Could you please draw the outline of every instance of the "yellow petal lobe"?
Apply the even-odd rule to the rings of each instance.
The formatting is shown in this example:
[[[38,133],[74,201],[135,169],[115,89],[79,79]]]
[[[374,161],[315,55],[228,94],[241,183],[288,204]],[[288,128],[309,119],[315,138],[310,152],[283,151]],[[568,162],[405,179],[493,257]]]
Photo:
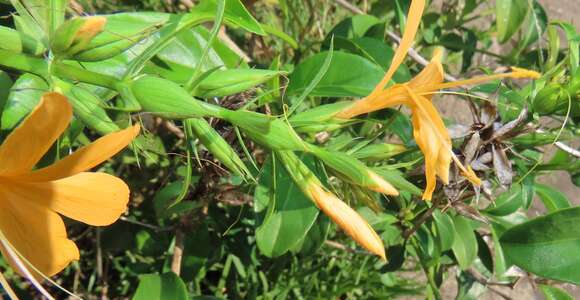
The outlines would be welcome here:
[[[115,132],[102,137],[52,165],[18,177],[19,180],[26,181],[50,181],[74,175],[88,170],[94,167],[108,159],[126,147],[139,133],[140,129],[139,124],[126,129]]]
[[[120,178],[104,173],[93,173],[87,172],[55,181],[41,182],[22,182],[14,181],[4,187],[6,191],[26,202],[34,203],[39,206],[55,211],[72,219],[96,226],[108,225],[116,221],[126,209],[129,198],[129,188]]]
[[[0,185],[0,196],[2,200],[0,211],[0,229],[13,247],[41,272],[47,276],[51,276],[61,271],[71,262],[79,259],[79,252],[76,246],[67,236],[64,224],[60,216],[56,213],[46,208],[29,201],[24,201],[16,195],[6,192]],[[5,250],[0,246],[4,257],[12,264],[13,269],[19,270],[10,259]]]
[[[17,128],[13,130],[0,147],[0,175],[10,175],[21,174],[30,171],[62,133],[66,128],[72,117],[72,107],[63,95],[56,93],[47,93],[42,96],[39,104],[35,107],[28,117],[25,118]]]

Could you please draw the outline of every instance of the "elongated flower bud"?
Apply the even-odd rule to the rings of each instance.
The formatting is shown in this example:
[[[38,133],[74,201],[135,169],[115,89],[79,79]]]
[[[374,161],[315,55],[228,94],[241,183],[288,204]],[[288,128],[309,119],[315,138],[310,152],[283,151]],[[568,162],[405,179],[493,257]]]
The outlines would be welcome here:
[[[193,133],[214,157],[216,158],[231,171],[235,173],[244,179],[251,178],[251,173],[233,148],[222,138],[220,134],[213,129],[208,122],[203,119],[187,119],[184,124],[190,127]]]
[[[182,119],[206,117],[219,117],[221,112],[226,109],[200,101],[191,96],[186,90],[177,84],[169,80],[153,76],[144,76],[134,81],[130,84],[130,89],[136,99],[142,107],[144,111],[169,119]]]
[[[387,159],[404,152],[408,150],[404,145],[398,144],[383,143],[379,144],[370,144],[352,154],[354,157],[363,160],[369,160],[374,161],[383,160]]]
[[[198,86],[194,90],[193,95],[201,97],[221,97],[238,93],[245,91],[253,87],[263,83],[277,76],[284,74],[286,72],[268,70],[252,69],[230,69],[226,70],[218,70],[212,73],[200,82]]]
[[[307,185],[307,194],[324,213],[348,235],[361,246],[386,261],[386,255],[382,240],[367,222],[355,211],[349,206],[334,195],[324,190],[321,185],[311,182]]]
[[[101,100],[95,95],[89,91],[83,88],[64,81],[55,79],[55,84],[58,89],[67,96],[69,101],[72,105],[76,116],[88,127],[103,135],[118,131],[120,130],[119,126],[110,118],[102,106]]]
[[[368,187],[370,189],[377,192],[389,195],[393,195],[395,196],[399,195],[399,193],[397,189],[392,185],[380,176],[373,171],[369,170],[368,171],[368,175],[372,182]]]
[[[356,242],[370,252],[386,260],[386,256],[383,242],[371,226],[353,209],[330,192],[326,191],[319,180],[305,164],[291,151],[276,151],[277,155],[292,178],[304,194],[310,198],[317,206],[325,214]]]
[[[51,49],[55,54],[66,55],[72,55],[84,49],[90,42],[93,38],[103,30],[107,20],[105,17],[97,16],[92,17],[84,17],[71,19],[61,25],[55,32],[55,37],[51,42]]]
[[[323,161],[325,165],[344,176],[348,181],[367,189],[389,195],[399,195],[398,191],[390,184],[361,162],[355,158],[341,152],[327,150],[319,147],[311,146],[310,149],[314,155]]]
[[[336,118],[335,115],[339,112],[352,105],[351,101],[340,102],[318,106],[303,112],[298,113],[292,116],[289,120],[295,130],[299,132],[319,132],[325,130],[335,130],[357,121],[353,121],[342,118]]]
[[[290,150],[303,151],[307,149],[305,142],[300,138],[289,124],[283,119],[254,112],[241,110],[233,111],[223,111],[222,117],[226,120],[242,129],[251,139],[260,144],[274,150]]]

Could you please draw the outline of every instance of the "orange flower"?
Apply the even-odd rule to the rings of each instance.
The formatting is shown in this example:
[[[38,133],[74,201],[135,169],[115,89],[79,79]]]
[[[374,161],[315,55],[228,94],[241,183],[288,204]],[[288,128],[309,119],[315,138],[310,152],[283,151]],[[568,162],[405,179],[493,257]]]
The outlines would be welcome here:
[[[17,253],[44,275],[51,276],[63,270],[71,261],[79,259],[79,252],[75,244],[67,238],[65,226],[59,214],[92,225],[99,226],[111,224],[125,211],[129,196],[129,189],[121,179],[105,173],[85,172],[111,157],[129,144],[139,132],[139,126],[135,126],[107,135],[88,145],[50,166],[33,171],[34,165],[39,161],[66,128],[72,117],[72,108],[65,97],[57,93],[48,93],[43,95],[39,104],[23,122],[8,136],[0,147],[0,233]],[[0,246],[0,250],[16,270],[19,270],[5,248]]]
[[[540,74],[536,72],[514,67],[510,73],[498,74],[477,77],[465,80],[444,83],[444,71],[441,62],[442,55],[441,51],[436,51],[432,60],[418,75],[408,82],[384,88],[391,80],[393,75],[404,59],[411,45],[419,26],[421,17],[425,4],[425,0],[414,0],[410,6],[406,30],[394,55],[392,62],[383,79],[368,96],[351,104],[334,116],[343,119],[349,119],[365,113],[403,104],[409,106],[412,112],[412,120],[415,140],[425,157],[426,177],[427,185],[422,199],[430,200],[436,185],[436,176],[440,178],[444,184],[448,184],[449,167],[452,159],[465,177],[475,185],[480,185],[481,181],[469,167],[464,167],[452,151],[451,139],[438,112],[431,102],[431,96],[439,90],[466,85],[471,85],[502,78],[539,78]]]

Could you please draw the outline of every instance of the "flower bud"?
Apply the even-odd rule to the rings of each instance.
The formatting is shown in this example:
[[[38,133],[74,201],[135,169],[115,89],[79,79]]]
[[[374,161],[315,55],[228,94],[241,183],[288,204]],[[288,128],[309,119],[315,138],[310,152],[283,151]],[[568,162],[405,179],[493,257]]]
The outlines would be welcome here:
[[[237,110],[239,111],[224,111],[222,115],[224,119],[238,127],[255,142],[274,150],[286,150],[303,151],[307,149],[307,146],[301,138],[296,133],[291,126],[287,123],[285,119],[275,117],[249,111]]]
[[[404,145],[398,144],[382,143],[380,144],[371,144],[364,147],[352,154],[354,157],[359,159],[364,160],[378,161],[387,159],[404,152],[408,150]]]
[[[55,84],[58,89],[67,96],[68,100],[72,104],[75,115],[88,127],[103,135],[104,135],[121,130],[113,120],[112,121],[102,106],[104,105],[99,98],[86,89],[82,88],[61,80],[55,80]]]
[[[137,101],[141,106],[144,111],[169,119],[177,119],[200,118],[209,116],[214,117],[219,117],[222,112],[226,109],[200,101],[191,96],[186,90],[174,82],[158,77],[146,75],[137,79],[130,83],[130,90]]]
[[[218,70],[212,73],[202,80],[194,90],[193,95],[201,97],[222,97],[242,92],[269,80],[284,73],[279,71],[252,69],[229,69],[227,70]]]
[[[355,210],[339,199],[333,194],[325,190],[321,183],[311,170],[291,151],[277,151],[276,154],[280,159],[288,172],[294,181],[305,195],[314,202],[319,209],[325,214],[358,244],[372,253],[386,260],[386,256],[383,242],[371,226]]]
[[[371,226],[355,211],[352,208],[332,194],[323,189],[322,186],[313,182],[308,182],[306,189],[306,193],[314,201],[318,208],[322,211],[348,235],[361,246],[386,261],[386,256],[383,242]]]
[[[352,102],[344,101],[315,107],[306,111],[295,114],[289,120],[295,130],[299,132],[313,132],[328,131],[338,129],[356,122],[355,120],[351,120],[340,118],[335,118],[335,115],[346,107],[352,104]]]
[[[329,151],[312,145],[310,148],[311,152],[325,163],[324,164],[345,177],[346,180],[352,183],[377,192],[389,195],[399,195],[398,191],[389,183],[357,159],[350,156],[344,153],[335,151]]]
[[[248,169],[235,150],[231,147],[229,143],[222,138],[221,135],[212,128],[209,123],[203,119],[187,119],[184,124],[190,127],[193,133],[211,154],[231,171],[238,175],[244,179],[251,177],[251,173]]]
[[[93,38],[103,30],[107,20],[105,17],[97,16],[90,17],[84,17],[74,18],[67,21],[57,28],[54,37],[55,37],[51,42],[51,48],[54,53],[58,55],[63,55],[70,56],[84,49],[90,42]]]

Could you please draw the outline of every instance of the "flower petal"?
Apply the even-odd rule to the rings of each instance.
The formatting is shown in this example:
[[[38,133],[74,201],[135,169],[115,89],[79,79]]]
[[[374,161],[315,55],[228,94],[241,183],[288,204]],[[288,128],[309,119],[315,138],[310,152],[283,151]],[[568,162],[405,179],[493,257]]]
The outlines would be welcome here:
[[[437,175],[445,185],[449,184],[449,172],[452,158],[451,157],[451,152],[446,149],[442,147],[439,152],[439,154],[437,160],[436,171]]]
[[[21,182],[15,181],[4,187],[4,189],[15,195],[20,195],[20,199],[57,212],[68,217],[91,225],[100,226],[108,225],[116,221],[126,209],[129,198],[129,188],[120,178],[104,173],[80,173],[76,175],[55,181],[41,182]]]
[[[72,117],[72,110],[71,106],[63,95],[56,93],[46,93],[42,97],[40,102],[30,114],[6,139],[0,147],[0,175],[9,175],[25,173],[32,169],[35,165],[67,127]]]
[[[385,86],[391,79],[394,74],[403,61],[406,56],[408,51],[412,44],[419,26],[425,5],[425,0],[413,0],[409,9],[409,13],[408,13],[405,31],[402,37],[398,47],[393,57],[391,64],[384,77],[374,90],[368,97],[371,98],[383,90]]]
[[[441,151],[442,145],[435,132],[436,129],[421,114],[418,108],[411,106],[413,110],[412,120],[413,126],[413,134],[416,142],[420,149],[423,153],[425,162],[425,170],[426,186],[423,195],[423,200],[431,200],[434,191],[436,186],[437,162],[439,151]]]
[[[108,159],[127,146],[138,134],[140,129],[139,124],[129,128],[109,134],[100,138],[92,143],[76,151],[70,155],[52,165],[42,169],[18,176],[18,180],[35,182],[42,181],[50,181],[71,176],[88,170]]]
[[[429,85],[441,84],[444,79],[444,71],[443,67],[441,63],[443,51],[435,51],[434,55],[431,60],[429,64],[418,74],[414,78],[410,80],[408,84],[411,89],[414,90],[424,86]],[[430,100],[433,95],[426,95],[426,98]]]
[[[25,259],[46,276],[51,276],[61,271],[72,261],[79,259],[79,251],[75,244],[67,238],[65,226],[60,216],[47,208],[29,201],[25,201],[18,195],[7,191],[1,185],[0,194],[2,201],[0,212],[0,229],[10,243]],[[10,259],[5,250],[1,248],[3,255],[12,265],[14,269],[18,270]]]

